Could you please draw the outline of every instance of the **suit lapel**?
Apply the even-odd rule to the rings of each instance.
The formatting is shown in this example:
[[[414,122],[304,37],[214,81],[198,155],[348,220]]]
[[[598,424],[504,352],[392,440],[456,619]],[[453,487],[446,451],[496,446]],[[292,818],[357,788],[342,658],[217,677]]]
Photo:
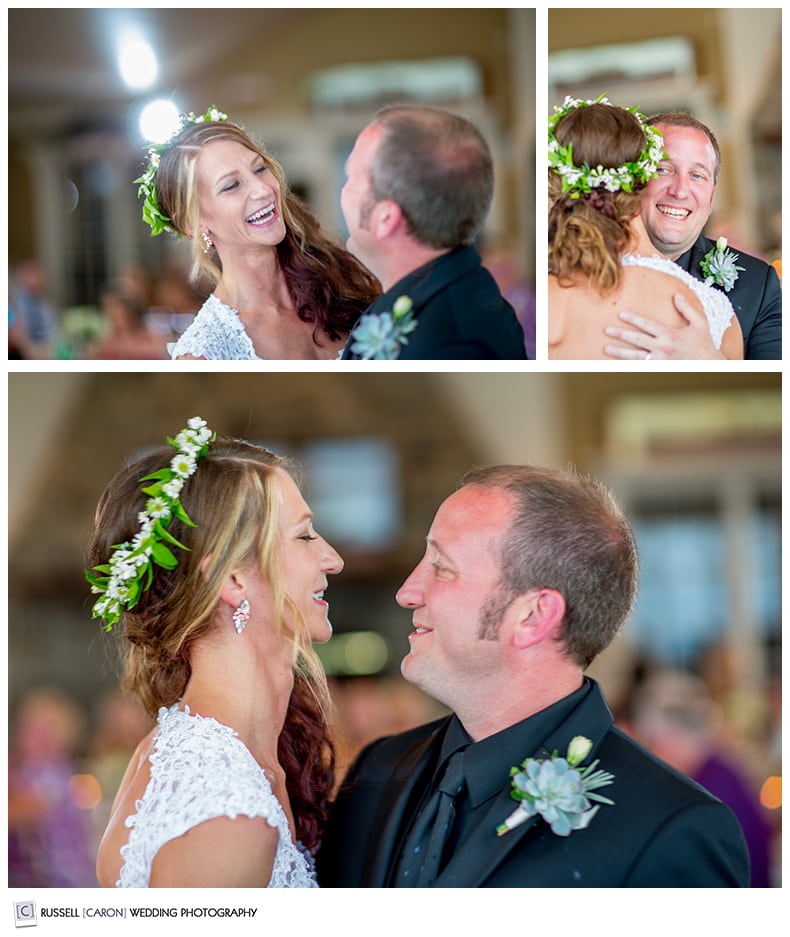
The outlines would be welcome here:
[[[480,887],[518,845],[522,843],[543,821],[538,814],[501,837],[496,835],[496,828],[518,805],[510,796],[510,786],[507,778],[503,778],[503,788],[489,802],[490,806],[481,806],[485,813],[461,848],[455,854],[436,880],[435,887]],[[583,735],[593,741],[593,747],[585,763],[593,761],[600,746],[614,719],[604,700],[598,685],[594,684],[591,691],[531,757],[546,758],[557,752],[564,755],[571,740],[577,735]],[[514,753],[513,763],[520,763],[528,756]]]
[[[700,266],[702,260],[713,245],[705,236],[701,234],[689,250],[679,257],[676,262],[679,266],[697,279],[704,280]]]

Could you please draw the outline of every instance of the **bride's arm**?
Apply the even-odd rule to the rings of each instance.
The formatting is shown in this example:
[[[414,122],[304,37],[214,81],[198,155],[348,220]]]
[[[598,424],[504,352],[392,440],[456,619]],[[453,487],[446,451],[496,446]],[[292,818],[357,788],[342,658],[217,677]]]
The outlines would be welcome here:
[[[736,359],[741,360],[744,358],[744,344],[742,330],[737,317],[733,314],[730,324],[724,333],[721,344],[721,350],[725,357],[732,360]]]
[[[169,841],[160,848],[153,860],[151,868],[150,887],[266,887],[271,879],[279,833],[263,819],[239,816],[235,818],[219,817],[200,823],[179,837]]]

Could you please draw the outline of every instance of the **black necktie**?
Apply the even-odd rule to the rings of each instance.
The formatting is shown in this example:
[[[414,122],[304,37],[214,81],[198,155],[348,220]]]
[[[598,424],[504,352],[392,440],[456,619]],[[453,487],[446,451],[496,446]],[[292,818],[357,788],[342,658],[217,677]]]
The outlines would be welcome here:
[[[449,759],[439,785],[426,802],[407,837],[393,885],[397,887],[431,887],[441,870],[444,848],[455,818],[455,799],[464,786],[463,761],[463,751],[457,751]]]

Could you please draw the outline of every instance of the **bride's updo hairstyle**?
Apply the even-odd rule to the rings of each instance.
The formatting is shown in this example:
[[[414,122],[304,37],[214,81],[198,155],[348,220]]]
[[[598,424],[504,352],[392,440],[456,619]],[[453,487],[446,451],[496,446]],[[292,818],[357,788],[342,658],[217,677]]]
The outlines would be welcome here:
[[[280,756],[298,823],[305,824],[300,837],[306,846],[315,844],[326,819],[328,799],[333,780],[333,754],[327,728],[329,701],[326,677],[297,608],[285,591],[279,551],[279,525],[282,501],[280,472],[296,473],[294,467],[274,453],[240,440],[217,436],[180,492],[181,503],[195,528],[172,517],[167,531],[188,549],[178,551],[178,564],[172,571],[155,565],[151,587],[141,593],[138,604],[122,613],[118,630],[128,643],[122,689],[138,696],[150,716],[180,700],[191,674],[190,645],[216,627],[234,629],[229,608],[223,617],[219,594],[232,570],[256,565],[273,590],[279,629],[293,641],[294,687],[280,743]],[[126,466],[111,480],[100,498],[86,556],[91,568],[108,562],[113,545],[131,540],[140,528],[138,517],[148,499],[140,479],[170,465],[174,451],[164,446]]]
[[[174,230],[189,238],[193,263],[191,277],[196,282],[202,273],[215,285],[222,277],[221,259],[214,248],[207,252],[200,231],[200,214],[196,161],[203,147],[214,141],[229,141],[238,143],[261,157],[279,184],[282,216],[287,233],[276,249],[300,318],[306,322],[314,322],[334,340],[349,332],[360,315],[380,292],[377,281],[354,257],[327,237],[316,218],[305,203],[290,191],[283,167],[240,127],[230,122],[206,120],[188,125],[176,135],[162,154],[156,171],[155,192],[159,208]]]
[[[631,192],[610,191],[601,185],[575,198],[563,191],[562,176],[549,169],[549,272],[557,276],[560,286],[572,286],[572,275],[581,273],[588,277],[602,293],[612,292],[619,285],[620,259],[630,239],[629,223],[640,210],[640,197],[647,183],[634,180]],[[638,119],[626,109],[606,104],[594,103],[571,111],[559,120],[555,129],[556,140],[563,146],[571,146],[575,166],[613,168],[638,161],[647,147],[646,137]]]

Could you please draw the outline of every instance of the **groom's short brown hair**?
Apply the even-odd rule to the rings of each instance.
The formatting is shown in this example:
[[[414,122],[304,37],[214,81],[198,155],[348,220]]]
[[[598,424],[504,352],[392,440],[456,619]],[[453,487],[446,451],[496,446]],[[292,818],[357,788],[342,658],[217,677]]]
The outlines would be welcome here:
[[[532,589],[556,589],[565,598],[566,610],[559,636],[566,656],[584,669],[611,643],[631,612],[637,595],[639,560],[633,528],[612,492],[598,481],[580,474],[526,464],[494,466],[470,470],[461,480],[461,484],[502,490],[513,498],[513,512],[509,529],[503,531],[500,543],[501,585],[491,596],[483,611],[481,637],[494,638],[502,614],[514,598]]]
[[[372,121],[384,130],[370,167],[371,191],[376,200],[393,200],[401,207],[410,232],[415,239],[434,248],[451,249],[472,244],[482,229],[491,206],[494,184],[493,160],[486,140],[472,123],[459,115],[428,106],[392,105],[379,110]]]

